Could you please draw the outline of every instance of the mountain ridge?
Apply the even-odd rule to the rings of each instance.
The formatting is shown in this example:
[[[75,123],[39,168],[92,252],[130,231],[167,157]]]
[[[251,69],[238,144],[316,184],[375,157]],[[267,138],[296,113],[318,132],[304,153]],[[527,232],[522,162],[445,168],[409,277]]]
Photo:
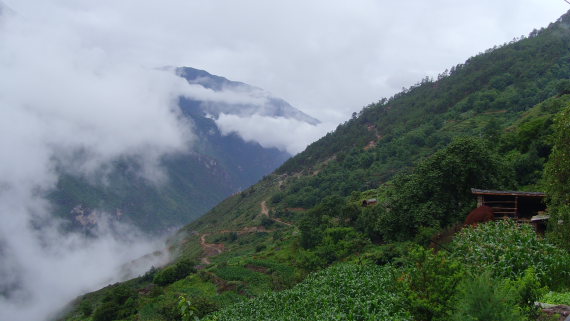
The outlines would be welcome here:
[[[220,113],[232,114],[244,117],[256,114],[261,116],[274,117],[280,117],[293,119],[313,125],[317,125],[321,122],[317,119],[312,117],[293,107],[283,99],[275,97],[262,89],[240,82],[232,81],[222,77],[210,74],[206,71],[189,67],[180,67],[175,69],[177,74],[185,79],[191,84],[196,84],[212,90],[216,92],[229,91],[261,100],[265,100],[261,105],[247,104],[238,104],[233,108],[228,104],[209,104],[206,102],[201,102],[203,109],[215,117],[219,117]]]
[[[240,95],[247,96],[252,90],[267,98],[267,105],[261,106],[234,104],[217,101],[203,101],[186,96],[179,97],[179,107],[183,117],[191,122],[191,129],[197,137],[188,147],[188,153],[168,155],[161,160],[161,167],[166,170],[167,182],[158,186],[135,174],[138,170],[136,160],[128,159],[116,160],[106,178],[109,184],[101,184],[62,170],[55,190],[50,192],[48,197],[55,205],[55,210],[61,218],[66,218],[68,229],[81,229],[88,232],[104,218],[102,213],[106,212],[111,221],[123,221],[136,226],[146,232],[159,233],[186,223],[198,217],[226,197],[247,188],[289,158],[290,154],[272,147],[263,147],[257,142],[244,140],[236,133],[223,134],[212,117],[221,113],[238,115],[247,117],[261,113],[268,117],[297,117],[296,120],[314,123],[318,121],[296,109],[284,101],[270,96],[261,89],[210,74],[205,71],[182,66],[172,71],[187,80],[189,84],[223,93],[226,88],[240,88]]]

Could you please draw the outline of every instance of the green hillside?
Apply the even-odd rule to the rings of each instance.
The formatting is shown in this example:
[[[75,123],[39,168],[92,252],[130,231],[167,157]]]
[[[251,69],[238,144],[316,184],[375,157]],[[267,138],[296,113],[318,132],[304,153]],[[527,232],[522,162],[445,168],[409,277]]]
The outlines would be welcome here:
[[[570,171],[567,130],[570,119],[570,73],[570,13],[548,27],[531,33],[528,37],[486,51],[443,73],[435,80],[428,78],[392,97],[370,105],[247,190],[225,200],[201,218],[180,230],[169,241],[168,248],[177,258],[170,266],[150,270],[146,275],[78,298],[61,320],[181,320],[190,314],[208,320],[536,320],[540,312],[533,302],[563,298],[570,288],[570,258],[566,223],[552,227],[545,237],[538,236],[528,224],[520,226],[508,221],[492,223],[459,230],[468,212],[477,206],[470,188],[546,191],[551,195],[549,212],[564,221],[570,201],[567,184]],[[362,200],[377,198],[376,206],[362,207]],[[191,308],[183,315],[178,304]]]

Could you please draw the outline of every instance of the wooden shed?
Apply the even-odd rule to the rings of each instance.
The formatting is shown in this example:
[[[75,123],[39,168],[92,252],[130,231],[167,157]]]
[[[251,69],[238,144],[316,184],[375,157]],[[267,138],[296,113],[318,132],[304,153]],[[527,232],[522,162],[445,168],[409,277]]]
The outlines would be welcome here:
[[[519,222],[528,223],[532,223],[540,233],[544,232],[547,221],[549,217],[545,214],[546,208],[546,204],[544,203],[545,193],[539,192],[505,191],[491,190],[471,189],[472,193],[477,196],[477,206],[487,206],[492,207],[495,219],[509,218],[514,219]]]
[[[376,205],[378,203],[377,199],[367,199],[362,201],[362,206],[365,207],[373,205]]]

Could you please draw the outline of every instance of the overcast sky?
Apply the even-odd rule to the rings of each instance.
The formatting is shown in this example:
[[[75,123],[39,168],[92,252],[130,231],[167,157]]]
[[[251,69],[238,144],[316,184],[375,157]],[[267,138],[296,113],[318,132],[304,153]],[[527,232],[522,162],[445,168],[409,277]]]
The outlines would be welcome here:
[[[118,279],[114,272],[121,262],[149,252],[158,245],[154,241],[144,242],[137,231],[121,233],[130,237],[119,238],[103,229],[98,240],[86,239],[79,235],[60,235],[58,221],[51,218],[49,203],[40,195],[56,186],[58,175],[54,169],[59,166],[73,173],[88,176],[98,175],[109,161],[127,155],[141,160],[144,170],[141,175],[158,184],[162,178],[159,162],[162,155],[186,150],[195,138],[178,115],[176,103],[179,95],[192,95],[187,83],[172,74],[155,69],[164,66],[190,66],[266,89],[323,122],[320,127],[254,115],[246,119],[229,115],[221,116],[217,123],[224,132],[238,131],[244,138],[296,152],[365,106],[415,83],[426,75],[433,76],[479,52],[549,24],[570,8],[563,0],[475,1],[457,0],[411,1],[355,0],[351,1],[185,0],[142,1],[135,0],[4,0],[5,9],[0,10],[0,237],[0,292],[18,282],[17,293],[10,298],[0,297],[0,320],[41,320],[79,294]],[[39,218],[47,222],[39,231],[31,228],[30,222]],[[78,151],[87,157],[75,158]]]
[[[337,123],[343,121],[354,111],[385,96],[389,96],[427,75],[433,76],[481,51],[547,25],[570,8],[563,0],[492,0],[470,1],[466,0],[402,1],[370,0],[339,1],[323,0],[306,1],[220,0],[174,0],[152,1],[129,0],[115,1],[62,0],[58,1],[4,0],[13,10],[31,19],[75,29],[87,47],[97,48],[110,57],[135,61],[147,66],[182,65],[203,69],[213,73],[261,87],[286,100],[298,108],[326,122]]]

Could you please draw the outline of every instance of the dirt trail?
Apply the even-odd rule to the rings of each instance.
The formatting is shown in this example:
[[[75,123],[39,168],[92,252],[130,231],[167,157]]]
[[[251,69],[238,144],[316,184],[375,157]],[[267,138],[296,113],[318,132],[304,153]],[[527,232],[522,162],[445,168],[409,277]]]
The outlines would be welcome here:
[[[288,226],[293,227],[293,225],[292,224],[281,220],[277,218],[271,217],[269,215],[269,211],[267,206],[266,201],[262,201],[261,204],[261,214],[269,218],[274,221]]]
[[[260,232],[271,232],[274,230],[267,230],[265,227],[261,226],[252,226],[250,227],[245,227],[240,230],[221,230],[217,233],[234,233],[234,232],[240,235],[251,233]]]
[[[266,201],[262,201],[261,204],[261,214],[267,217],[269,217],[269,211],[267,205],[266,206]]]
[[[273,220],[282,224],[292,227],[294,227],[294,225],[290,223],[283,221],[277,218],[270,218]]]
[[[200,260],[202,264],[207,265],[212,264],[209,258],[223,253],[224,249],[224,243],[207,243],[206,238],[210,235],[216,233],[236,233],[240,235],[251,233],[262,232],[271,232],[275,230],[269,230],[262,226],[251,226],[249,227],[245,227],[240,230],[221,230],[217,232],[209,233],[205,233],[200,235],[200,244],[204,253]],[[276,222],[292,227],[295,225],[281,220],[277,218],[270,217],[269,212],[266,201],[262,201],[260,205],[261,207],[260,215],[264,216]]]
[[[200,238],[200,244],[204,252],[204,256],[200,259],[202,263],[207,265],[211,264],[209,257],[218,255],[222,253],[224,249],[224,244],[222,243],[219,244],[215,243],[207,243],[206,238],[206,237],[211,234],[202,234]]]

